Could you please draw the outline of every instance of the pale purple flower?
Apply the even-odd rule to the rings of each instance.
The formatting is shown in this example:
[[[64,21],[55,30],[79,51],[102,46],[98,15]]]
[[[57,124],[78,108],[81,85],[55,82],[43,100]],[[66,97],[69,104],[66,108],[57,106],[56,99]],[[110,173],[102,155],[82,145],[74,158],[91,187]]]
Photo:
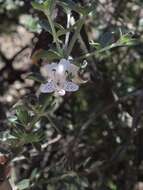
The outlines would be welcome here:
[[[59,95],[61,96],[65,95],[66,92],[74,92],[78,90],[79,88],[79,86],[75,83],[73,82],[74,80],[78,75],[79,68],[75,65],[71,64],[69,60],[63,59],[61,59],[59,63],[54,63],[48,64],[44,66],[45,71],[47,74],[47,79],[48,77],[47,83],[41,85],[40,87],[40,91],[43,93],[50,93],[54,92]]]

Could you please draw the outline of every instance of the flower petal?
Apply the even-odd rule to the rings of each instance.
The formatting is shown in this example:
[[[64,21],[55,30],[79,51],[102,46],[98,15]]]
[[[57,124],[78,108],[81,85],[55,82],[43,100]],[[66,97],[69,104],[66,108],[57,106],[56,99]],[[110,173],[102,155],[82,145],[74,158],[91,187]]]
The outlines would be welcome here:
[[[57,90],[57,94],[61,96],[64,96],[65,94],[65,90],[61,89],[58,91]]]
[[[64,58],[60,60],[59,63],[60,64],[66,65],[70,65],[70,61],[66,59],[64,59]]]
[[[64,87],[65,91],[72,92],[77,91],[79,88],[79,86],[72,82],[65,82],[65,86]]]
[[[44,65],[41,69],[41,72],[44,77],[51,78],[53,77],[53,70],[56,70],[58,64],[54,62],[53,63]]]
[[[56,68],[58,64],[54,62],[53,63],[49,63],[43,66],[44,69],[48,71],[47,72],[51,71],[51,70]]]
[[[59,63],[59,65],[63,65],[65,72],[67,70],[68,72],[70,68],[70,64],[71,65],[69,60],[63,59],[61,59]]]
[[[52,81],[50,82],[49,82],[45,84],[41,84],[40,89],[41,92],[44,93],[50,93],[54,91],[55,91],[54,85]]]
[[[60,64],[59,63],[56,69],[56,74],[61,75],[65,75],[65,69],[64,65]]]
[[[78,73],[79,69],[79,67],[73,64],[70,65],[70,70],[73,75],[76,75]]]

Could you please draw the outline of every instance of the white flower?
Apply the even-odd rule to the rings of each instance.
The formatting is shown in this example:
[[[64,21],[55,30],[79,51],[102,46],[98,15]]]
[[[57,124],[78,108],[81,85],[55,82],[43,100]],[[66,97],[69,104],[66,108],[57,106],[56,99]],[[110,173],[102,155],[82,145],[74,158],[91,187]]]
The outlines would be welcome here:
[[[69,92],[73,92],[78,90],[79,88],[79,87],[75,82],[74,84],[73,79],[77,77],[78,75],[79,68],[75,65],[71,64],[69,60],[63,59],[61,59],[59,63],[53,63],[45,65],[44,68],[47,73],[47,75],[48,79],[46,84],[42,84],[40,87],[40,91],[43,93],[50,93],[54,92],[57,94],[62,96],[65,95],[66,91]],[[71,80],[70,78],[71,76]]]

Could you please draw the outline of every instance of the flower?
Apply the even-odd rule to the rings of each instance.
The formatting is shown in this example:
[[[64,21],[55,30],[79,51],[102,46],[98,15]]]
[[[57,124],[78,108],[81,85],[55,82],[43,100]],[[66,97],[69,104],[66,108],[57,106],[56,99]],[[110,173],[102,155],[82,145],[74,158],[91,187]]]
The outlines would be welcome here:
[[[45,84],[41,84],[40,89],[41,92],[44,93],[50,93],[54,92],[59,95],[61,96],[65,95],[66,91],[69,92],[74,92],[78,90],[79,88],[78,84],[72,81],[79,81],[78,70],[79,72],[79,67],[78,67],[75,65],[70,63],[70,61],[65,59],[61,59],[59,63],[53,63],[45,65],[44,68],[48,78],[47,82]]]

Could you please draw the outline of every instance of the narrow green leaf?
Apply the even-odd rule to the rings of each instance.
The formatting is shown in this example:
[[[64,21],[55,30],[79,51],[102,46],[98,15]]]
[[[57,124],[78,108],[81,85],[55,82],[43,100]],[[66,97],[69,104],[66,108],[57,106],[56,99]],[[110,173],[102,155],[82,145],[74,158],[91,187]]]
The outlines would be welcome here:
[[[61,30],[64,31],[65,29],[63,26],[58,23],[55,22],[54,24],[56,28]]]
[[[70,9],[76,11],[77,13],[86,14],[86,8],[83,7],[75,3],[71,0],[59,0],[61,1],[57,1],[57,5],[58,4],[64,8],[65,9]]]
[[[50,13],[52,13],[55,3],[55,0],[46,0],[44,3],[44,8],[49,10]]]
[[[39,132],[33,132],[29,133],[28,131],[28,133],[22,130],[15,130],[12,132],[12,136],[17,139],[24,144],[35,143],[39,143],[44,137],[43,133]]]
[[[15,116],[11,116],[13,117],[9,117],[8,120],[10,123],[15,124],[17,123],[17,117]]]
[[[40,73],[30,73],[27,77],[27,78],[35,81],[40,83],[44,83],[45,81],[44,77],[41,76]]]
[[[32,7],[35,9],[40,11],[44,11],[45,7],[44,8],[44,4],[42,4],[35,2],[31,2]]]
[[[76,20],[76,23],[70,27],[69,28],[65,28],[62,26],[56,23],[55,24],[55,25],[57,28],[58,29],[57,34],[58,37],[64,35],[68,32],[70,32],[76,30],[79,24],[80,20],[80,18],[77,22]]]
[[[101,49],[101,44],[97,42],[92,42],[94,41],[90,42],[90,45],[98,50]]]
[[[16,114],[18,119],[23,125],[27,125],[30,119],[29,113],[28,112],[24,106],[20,105],[16,107]]]
[[[39,58],[44,59],[48,59],[46,60],[51,61],[55,59],[60,59],[61,57],[61,55],[57,52],[53,50],[42,50],[38,52],[35,56],[37,59],[41,59]]]
[[[32,181],[34,178],[35,178],[38,172],[38,169],[36,167],[32,172],[30,177]]]
[[[112,190],[117,190],[117,188],[116,184],[115,184],[111,181],[108,182],[108,187]]]
[[[122,35],[118,41],[119,44],[123,45],[127,45],[128,46],[136,44],[136,40],[132,38],[129,34],[124,34],[126,35]]]
[[[40,25],[43,29],[51,34],[52,34],[52,31],[50,26],[48,22],[49,21],[42,19],[44,20],[40,20],[39,23]]]
[[[29,188],[30,184],[30,180],[29,179],[25,179],[21,181],[17,184],[18,189],[23,190]]]

